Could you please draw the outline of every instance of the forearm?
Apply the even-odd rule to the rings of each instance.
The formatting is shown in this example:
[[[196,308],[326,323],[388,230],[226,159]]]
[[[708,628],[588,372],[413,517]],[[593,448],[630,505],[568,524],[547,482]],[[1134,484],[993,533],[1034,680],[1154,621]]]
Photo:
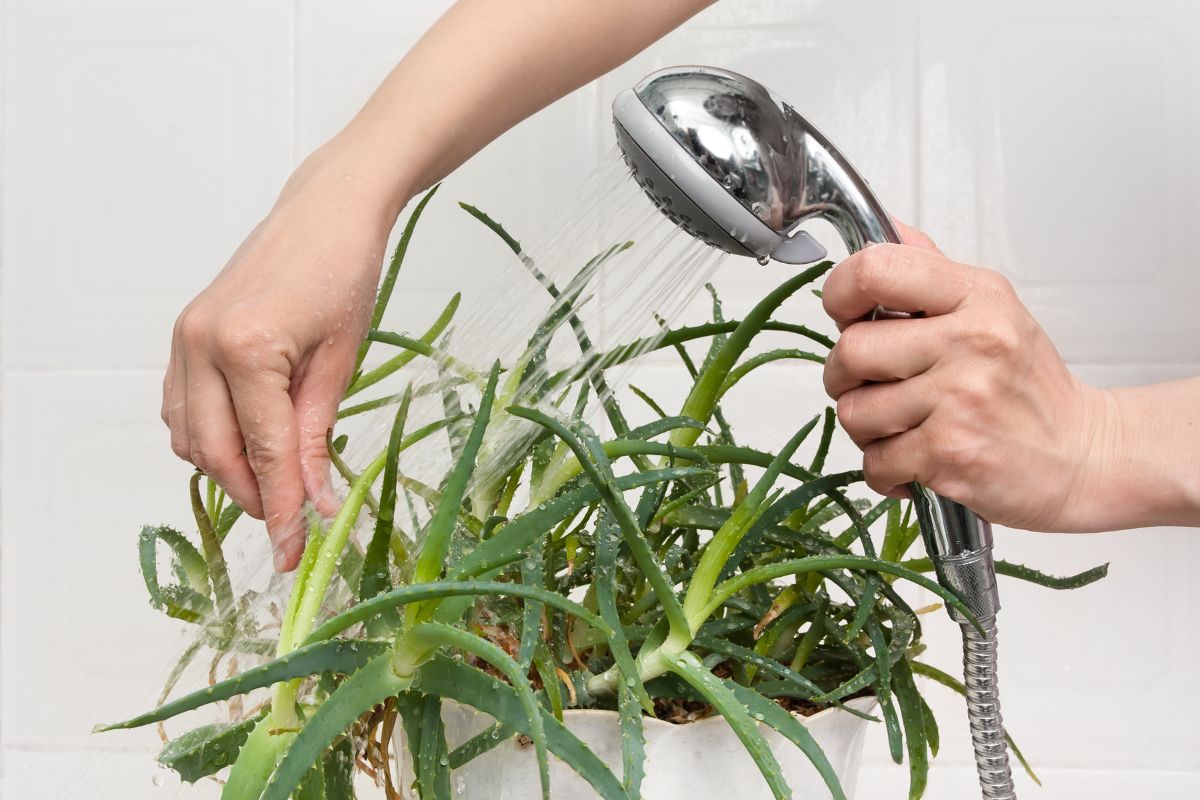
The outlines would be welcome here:
[[[1108,436],[1114,455],[1107,460],[1101,483],[1107,489],[1095,499],[1105,506],[1106,528],[1117,529],[1163,525],[1200,526],[1200,377],[1143,387],[1115,389],[1105,394],[1114,422]]]
[[[397,66],[343,132],[325,148],[323,156],[338,161],[338,169],[395,215],[413,193],[438,181],[510,127],[578,87],[617,66],[713,1],[697,0],[460,0],[431,28]]]

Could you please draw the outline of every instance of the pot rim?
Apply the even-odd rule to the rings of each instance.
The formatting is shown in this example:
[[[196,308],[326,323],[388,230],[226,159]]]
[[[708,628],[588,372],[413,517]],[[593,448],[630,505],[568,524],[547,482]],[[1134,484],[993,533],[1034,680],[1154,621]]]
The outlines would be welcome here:
[[[643,717],[643,725],[647,727],[659,727],[665,729],[676,730],[697,725],[726,723],[724,718],[719,713],[686,723],[673,723],[653,717]],[[844,712],[835,705],[811,715],[803,715],[796,712],[789,712],[807,727],[819,724],[836,715]],[[575,718],[593,718],[610,717],[615,719],[618,715],[616,710],[587,708],[571,708],[563,710],[564,719],[569,716]],[[862,712],[868,712],[878,704],[878,698],[874,694],[855,697],[843,701],[843,705],[849,705]],[[446,698],[444,700],[467,708],[473,708]],[[482,714],[487,712],[477,711]]]

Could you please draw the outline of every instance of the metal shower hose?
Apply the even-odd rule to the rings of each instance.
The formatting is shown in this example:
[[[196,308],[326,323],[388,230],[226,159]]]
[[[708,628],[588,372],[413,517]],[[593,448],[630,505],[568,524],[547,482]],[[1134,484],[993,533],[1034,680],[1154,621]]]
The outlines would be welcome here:
[[[963,638],[965,695],[977,769],[983,798],[990,800],[1015,800],[1016,796],[1008,756],[1006,739],[999,701],[997,666],[997,633],[995,617],[979,620],[981,631],[968,622],[961,625]]]

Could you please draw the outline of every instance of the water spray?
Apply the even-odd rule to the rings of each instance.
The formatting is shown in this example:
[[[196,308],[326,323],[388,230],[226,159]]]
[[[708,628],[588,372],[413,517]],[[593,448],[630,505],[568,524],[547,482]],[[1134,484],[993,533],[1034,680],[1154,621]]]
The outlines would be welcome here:
[[[659,70],[616,98],[613,109],[618,142],[635,179],[662,212],[696,238],[729,253],[800,265],[823,259],[826,250],[799,226],[813,218],[826,219],[838,232],[851,253],[871,243],[901,242],[888,215],[863,178],[830,142],[792,108],[752,79],[721,69],[687,66]],[[959,594],[978,624],[951,608],[949,614],[962,629],[967,707],[983,798],[1013,800],[1015,796],[998,698],[996,617],[1000,608],[995,577],[990,524],[966,507],[913,482],[910,488],[924,542],[941,584]],[[875,316],[905,316],[879,308]]]

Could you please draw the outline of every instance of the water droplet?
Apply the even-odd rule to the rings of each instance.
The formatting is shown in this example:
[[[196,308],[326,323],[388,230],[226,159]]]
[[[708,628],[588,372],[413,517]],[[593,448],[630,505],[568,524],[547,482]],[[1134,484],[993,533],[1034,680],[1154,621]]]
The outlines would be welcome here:
[[[151,780],[152,785],[156,787],[162,787],[165,782],[165,778],[163,774],[159,773],[153,776]]]
[[[760,721],[764,720],[764,715],[760,712],[756,712],[752,715],[755,720]]]

